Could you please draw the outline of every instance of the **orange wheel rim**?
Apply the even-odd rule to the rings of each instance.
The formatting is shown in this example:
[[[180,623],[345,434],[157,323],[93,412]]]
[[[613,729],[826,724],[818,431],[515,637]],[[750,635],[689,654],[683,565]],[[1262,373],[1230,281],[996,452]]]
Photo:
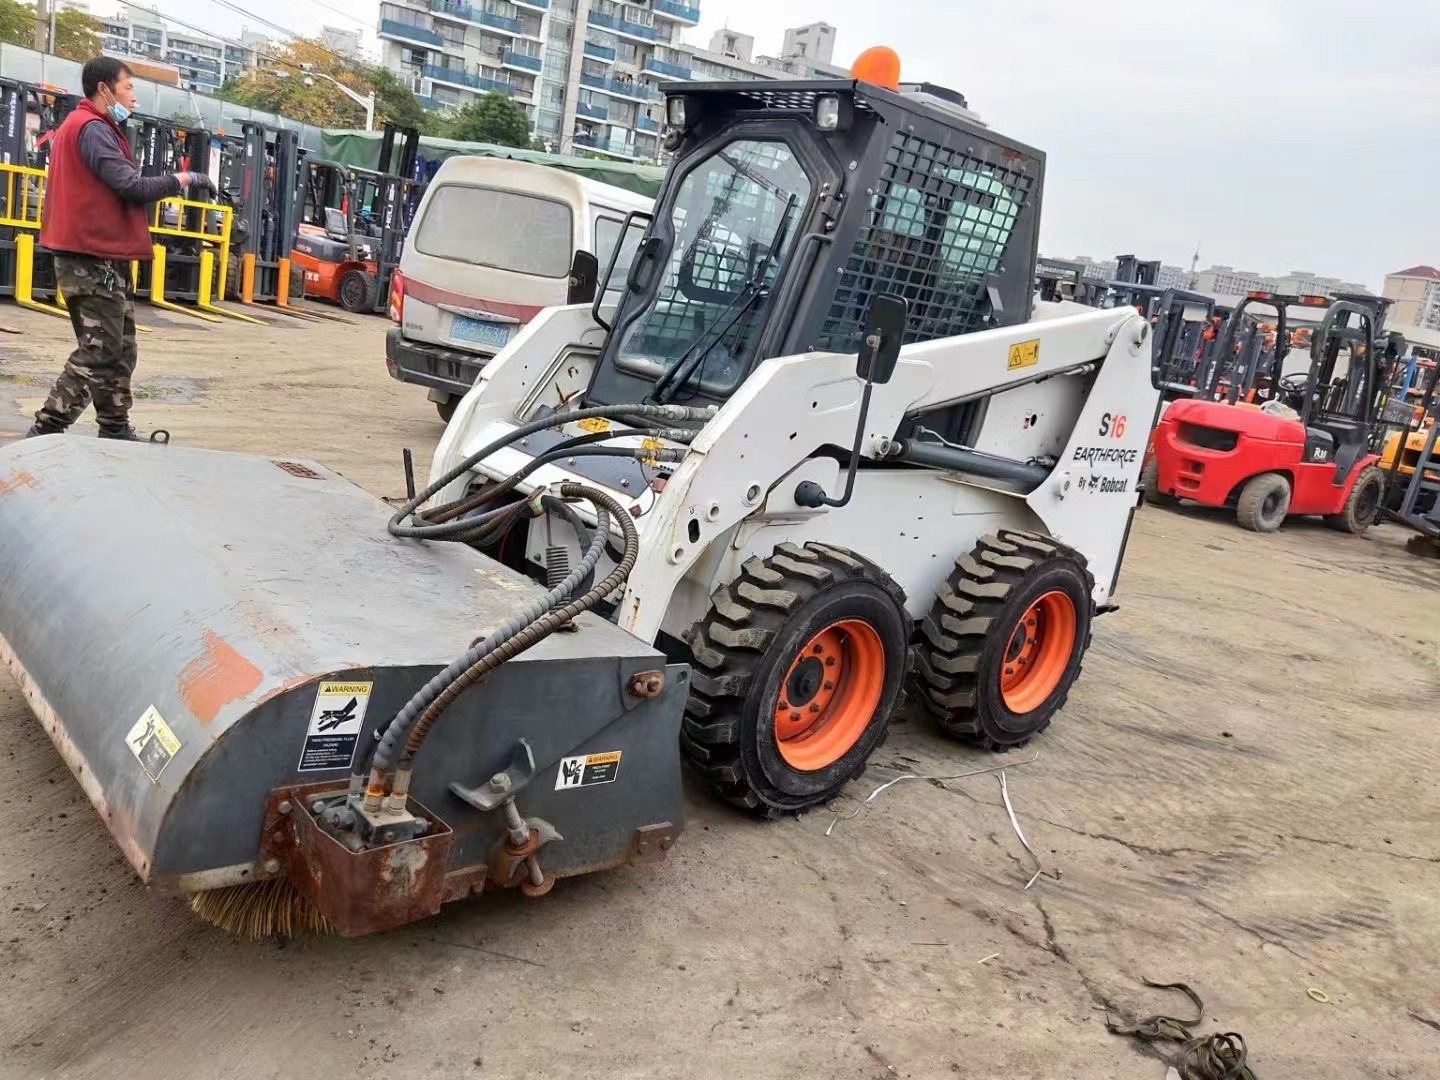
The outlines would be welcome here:
[[[785,763],[800,771],[818,771],[836,763],[852,748],[868,728],[882,697],[886,669],[885,652],[880,636],[872,625],[860,619],[838,620],[815,633],[798,652],[782,681],[773,716],[776,745]]]
[[[1075,604],[1069,595],[1061,590],[1053,590],[1037,598],[1020,619],[1007,644],[999,677],[1001,694],[1005,707],[1013,713],[1021,714],[1030,712],[1041,706],[1058,687],[1069,665],[1076,639],[1077,619]]]

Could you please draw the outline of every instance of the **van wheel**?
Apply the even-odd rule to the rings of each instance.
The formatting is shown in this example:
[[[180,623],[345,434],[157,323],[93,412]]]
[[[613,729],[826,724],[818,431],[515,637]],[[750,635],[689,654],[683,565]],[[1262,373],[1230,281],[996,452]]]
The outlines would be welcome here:
[[[437,411],[442,420],[448,424],[453,417],[458,407],[460,399],[451,395],[443,401],[435,402]]]

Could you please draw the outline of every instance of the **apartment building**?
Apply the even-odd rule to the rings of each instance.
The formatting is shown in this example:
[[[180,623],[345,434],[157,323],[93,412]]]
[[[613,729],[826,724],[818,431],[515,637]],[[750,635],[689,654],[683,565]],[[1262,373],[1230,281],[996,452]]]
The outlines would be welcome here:
[[[237,77],[256,65],[256,53],[253,47],[236,44],[180,28],[172,28],[156,13],[128,8],[127,13],[99,18],[102,53],[168,65],[178,70],[181,88],[212,94],[229,78]]]
[[[1419,265],[1388,275],[1385,280],[1383,295],[1395,301],[1388,314],[1387,324],[1396,328],[1409,327],[1440,331],[1440,270],[1428,265]]]
[[[626,160],[653,161],[659,157],[660,83],[691,78],[685,55],[677,46],[681,32],[699,23],[698,0],[648,0],[640,4],[605,0],[381,0],[377,30],[382,64],[402,77],[429,107],[456,108],[491,90],[507,94],[524,107],[534,134],[557,152],[576,153],[588,150]]]

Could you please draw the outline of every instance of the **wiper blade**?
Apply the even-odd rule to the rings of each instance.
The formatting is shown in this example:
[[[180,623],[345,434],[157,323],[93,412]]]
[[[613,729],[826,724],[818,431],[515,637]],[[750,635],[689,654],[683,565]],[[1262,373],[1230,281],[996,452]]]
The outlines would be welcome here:
[[[678,360],[657,381],[653,399],[657,404],[665,404],[671,391],[678,393],[701,366],[710,353],[764,292],[759,287],[758,274],[743,283],[740,290],[711,327],[703,332]]]

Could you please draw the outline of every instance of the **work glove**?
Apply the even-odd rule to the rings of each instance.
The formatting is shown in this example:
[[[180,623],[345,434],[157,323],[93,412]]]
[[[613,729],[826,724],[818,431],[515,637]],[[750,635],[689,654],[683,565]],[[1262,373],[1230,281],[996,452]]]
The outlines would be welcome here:
[[[184,193],[195,200],[207,195],[214,196],[217,187],[208,175],[197,172],[186,172],[176,174],[180,180]]]

